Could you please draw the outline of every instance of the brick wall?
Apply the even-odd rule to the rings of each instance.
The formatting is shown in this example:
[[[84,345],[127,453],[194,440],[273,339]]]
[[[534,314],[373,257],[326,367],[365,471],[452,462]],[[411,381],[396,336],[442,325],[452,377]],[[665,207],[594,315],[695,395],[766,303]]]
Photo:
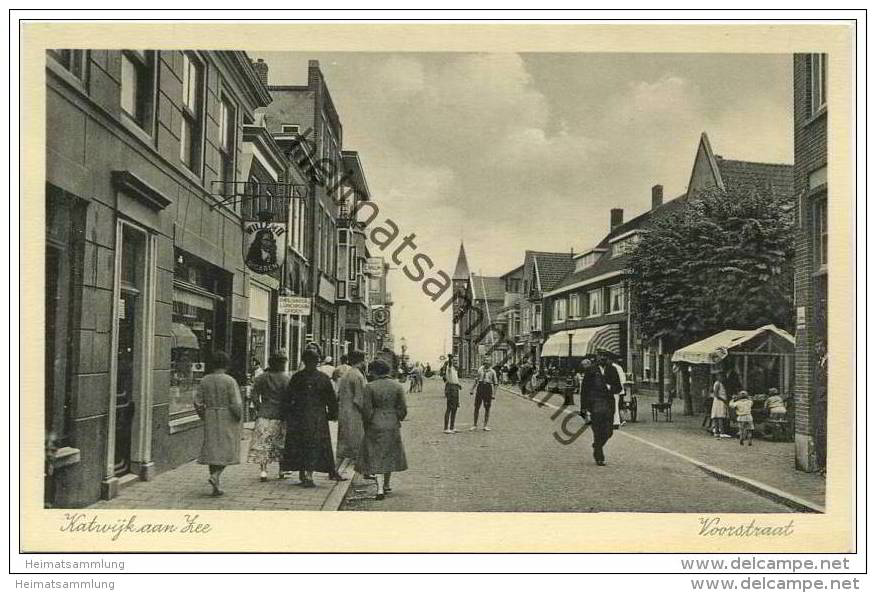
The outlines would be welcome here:
[[[794,146],[795,154],[794,177],[795,192],[799,200],[796,213],[795,276],[795,305],[800,313],[800,307],[805,307],[805,318],[798,318],[796,332],[795,379],[795,405],[796,457],[798,469],[813,471],[820,469],[816,453],[816,434],[818,427],[824,425],[824,408],[816,402],[814,381],[817,362],[814,352],[815,301],[813,275],[814,242],[812,197],[809,186],[809,174],[827,164],[827,113],[812,117],[810,102],[810,54],[796,54],[793,61],[794,95]]]

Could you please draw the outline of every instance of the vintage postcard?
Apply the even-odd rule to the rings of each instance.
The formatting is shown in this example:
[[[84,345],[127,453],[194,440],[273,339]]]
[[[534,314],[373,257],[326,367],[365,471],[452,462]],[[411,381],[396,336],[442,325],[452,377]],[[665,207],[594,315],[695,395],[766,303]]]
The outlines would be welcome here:
[[[20,395],[21,550],[25,552],[853,552],[855,548],[855,364],[854,327],[855,22],[818,23],[487,24],[23,23],[21,28],[23,129],[21,209],[27,244],[22,247],[22,360],[29,361]]]

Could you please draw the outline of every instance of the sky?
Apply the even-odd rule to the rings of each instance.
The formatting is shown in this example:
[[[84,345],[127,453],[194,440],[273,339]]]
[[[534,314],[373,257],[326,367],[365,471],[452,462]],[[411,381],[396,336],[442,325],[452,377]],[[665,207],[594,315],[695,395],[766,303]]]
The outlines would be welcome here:
[[[381,211],[372,228],[389,218],[400,228],[399,238],[382,254],[389,257],[404,235],[414,234],[416,247],[399,255],[403,265],[419,252],[435,262],[427,277],[436,276],[439,269],[452,276],[460,241],[464,241],[472,273],[498,276],[522,264],[525,250],[580,252],[596,244],[608,231],[611,208],[623,208],[625,221],[650,208],[650,187],[662,183],[666,201],[685,192],[700,134],[706,131],[715,153],[733,159],[780,163],[793,163],[792,58],[789,54],[431,53],[356,53],[250,52],[268,63],[270,84],[306,84],[308,60],[318,59],[343,126],[343,149],[359,151],[371,193]],[[392,325],[396,341],[405,336],[411,358],[435,363],[450,347],[450,314],[424,294],[421,282],[413,282],[398,269],[389,272],[389,286],[393,294]]]

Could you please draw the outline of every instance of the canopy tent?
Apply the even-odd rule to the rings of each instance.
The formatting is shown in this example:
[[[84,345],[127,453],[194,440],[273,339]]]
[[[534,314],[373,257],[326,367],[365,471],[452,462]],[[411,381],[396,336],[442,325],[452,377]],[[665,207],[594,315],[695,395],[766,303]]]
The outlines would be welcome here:
[[[171,329],[171,349],[179,348],[198,349],[200,348],[198,338],[189,327],[181,323],[173,322]]]
[[[715,364],[720,362],[724,359],[734,350],[738,353],[742,354],[746,344],[751,345],[756,338],[765,337],[770,338],[774,336],[777,343],[768,347],[768,352],[794,352],[795,337],[771,324],[752,330],[725,330],[698,342],[694,343],[674,352],[671,362],[681,362],[693,364]]]
[[[542,347],[541,357],[569,357],[569,336],[571,333],[572,357],[579,357],[596,353],[598,349],[608,350],[619,354],[620,342],[620,330],[618,324],[610,324],[601,326],[574,329],[569,331],[560,331],[550,335]]]
[[[753,394],[765,393],[770,387],[776,387],[783,393],[792,393],[793,380],[795,341],[793,336],[773,325],[766,325],[752,330],[726,330],[676,351],[672,357],[672,362],[694,373],[721,370],[728,374],[726,378],[736,377],[738,388],[746,390]],[[698,384],[710,380],[707,374],[697,380]],[[694,387],[685,381],[682,386],[683,391]]]

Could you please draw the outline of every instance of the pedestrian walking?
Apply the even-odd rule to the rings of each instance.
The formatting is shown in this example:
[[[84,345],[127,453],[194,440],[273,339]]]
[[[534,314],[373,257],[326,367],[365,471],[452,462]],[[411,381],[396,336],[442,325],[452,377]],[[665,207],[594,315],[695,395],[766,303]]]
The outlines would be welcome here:
[[[203,443],[198,463],[210,466],[208,482],[213,486],[213,495],[218,496],[224,494],[220,484],[221,475],[226,466],[240,463],[240,438],[242,410],[242,401],[239,387],[234,378],[227,374],[230,364],[229,356],[226,352],[218,351],[211,356],[211,372],[200,380],[194,399],[195,411],[204,422]]]
[[[423,392],[423,387],[425,370],[421,362],[417,362],[415,366],[415,372],[417,387],[417,392]]]
[[[335,384],[339,387],[340,380],[351,368],[348,355],[342,355],[340,359],[340,363],[335,369],[331,378]]]
[[[343,480],[335,468],[334,457],[329,429],[329,421],[337,419],[338,405],[334,390],[328,376],[317,369],[319,358],[317,351],[308,349],[301,354],[305,368],[292,376],[285,391],[283,406],[286,420],[286,434],[284,455],[281,465],[281,471],[299,471],[300,485],[304,487],[315,487],[312,476],[314,471],[328,473],[330,477],[336,480]]]
[[[449,434],[455,433],[455,419],[459,403],[459,393],[461,389],[461,384],[459,378],[458,371],[455,366],[455,360],[452,353],[441,370],[441,376],[444,382],[444,388],[446,403],[446,407],[444,417],[444,433]]]
[[[726,433],[729,414],[728,399],[727,391],[724,384],[724,373],[718,372],[716,379],[712,387],[712,407],[711,411],[712,427],[713,434],[715,438],[730,438],[731,435]]]
[[[326,356],[323,361],[321,365],[318,366],[318,370],[327,376],[330,380],[336,395],[337,393],[337,389],[336,368],[333,364],[333,360],[331,356]]]
[[[484,418],[483,431],[490,431],[489,422],[491,404],[495,394],[495,390],[498,384],[498,380],[494,369],[490,367],[488,360],[484,360],[482,366],[478,369],[478,373],[476,382],[472,389],[472,393],[475,397],[474,403],[473,424],[470,430],[477,430],[480,409],[482,405],[484,409]]]
[[[527,384],[532,373],[532,368],[528,360],[525,360],[521,365],[518,371],[519,377],[519,382],[522,395],[527,395]]]
[[[744,441],[748,439],[748,445],[752,447],[752,438],[754,427],[752,412],[753,402],[746,391],[742,389],[733,399],[729,404],[730,407],[735,409],[737,416],[736,418],[739,429],[739,439],[740,445],[744,445]]]
[[[362,475],[373,475],[382,474],[382,480],[377,481],[377,499],[382,500],[391,490],[391,473],[407,470],[407,463],[401,435],[401,422],[407,415],[404,388],[396,381],[390,377],[391,367],[382,360],[378,359],[371,363],[371,370],[376,379],[366,385],[359,409],[363,420],[364,438],[356,468]]]
[[[283,456],[286,428],[282,409],[284,394],[290,379],[289,374],[285,372],[287,358],[284,352],[274,352],[269,359],[268,370],[253,380],[252,399],[256,406],[256,418],[247,459],[248,463],[257,463],[260,467],[260,481],[267,481],[267,466],[272,463],[280,463]],[[284,477],[283,471],[279,471],[279,480]]]
[[[602,360],[602,366],[610,365],[614,372],[611,376],[610,388],[612,389],[612,394],[615,400],[615,409],[613,421],[613,426],[616,430],[625,423],[620,416],[621,403],[625,394],[625,385],[627,381],[625,372],[622,367],[618,362],[618,354],[607,350],[601,350]],[[616,375],[617,381],[614,381]]]
[[[345,457],[356,461],[360,454],[364,432],[362,418],[359,410],[367,383],[364,373],[365,365],[365,357],[363,352],[354,351],[347,357],[351,368],[339,379],[338,392],[338,422],[337,459],[339,464]]]
[[[614,399],[605,376],[597,364],[594,364],[592,356],[588,356],[583,359],[581,364],[580,413],[586,422],[590,423],[593,434],[593,456],[597,466],[606,466],[605,459],[604,446],[613,434],[613,415]]]

